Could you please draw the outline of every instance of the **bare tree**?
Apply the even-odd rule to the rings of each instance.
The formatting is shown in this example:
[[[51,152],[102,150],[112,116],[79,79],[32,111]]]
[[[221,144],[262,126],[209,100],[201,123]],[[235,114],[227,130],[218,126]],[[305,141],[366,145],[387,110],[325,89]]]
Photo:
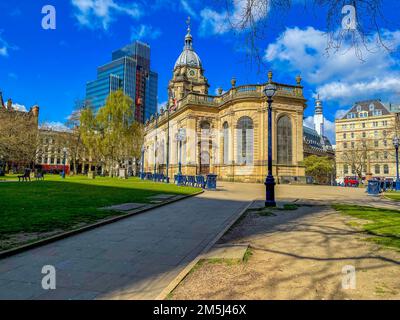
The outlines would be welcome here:
[[[327,52],[331,49],[334,51],[340,48],[344,41],[350,43],[350,47],[354,49],[356,55],[362,60],[362,52],[366,50],[370,51],[375,49],[377,46],[391,51],[390,43],[385,38],[384,33],[384,29],[394,24],[394,21],[388,21],[383,12],[383,0],[304,0],[303,5],[305,11],[314,14],[316,19],[321,20],[325,20],[325,30],[327,37]],[[220,22],[224,24],[229,21],[230,29],[238,35],[243,36],[246,44],[246,53],[251,62],[255,60],[259,66],[263,63],[263,57],[265,46],[261,45],[260,41],[264,40],[266,35],[271,28],[278,23],[282,23],[284,17],[293,7],[295,0],[215,0],[218,2],[223,1],[225,6],[226,17]],[[350,4],[355,10],[354,28],[342,29],[342,22],[348,12],[341,10]],[[393,3],[393,10],[399,9],[397,4]],[[276,21],[273,19],[277,17]]]
[[[37,121],[30,113],[12,110],[0,110],[0,155],[3,161],[8,165],[8,169],[12,167],[28,166],[33,167],[36,159],[38,146],[39,145]]]
[[[68,141],[66,141],[67,146],[68,144],[70,162],[73,164],[73,171],[76,176],[77,170],[79,161],[84,159],[84,156],[88,153],[83,142],[82,135],[80,128],[80,118],[82,110],[87,106],[89,106],[88,102],[77,99],[75,102],[75,106],[73,111],[70,116],[69,116],[65,125],[69,130]]]
[[[351,142],[351,144],[347,150],[343,152],[342,157],[344,164],[348,166],[350,170],[356,174],[361,181],[364,172],[370,173],[371,152],[373,148],[371,144],[372,141],[366,138]]]

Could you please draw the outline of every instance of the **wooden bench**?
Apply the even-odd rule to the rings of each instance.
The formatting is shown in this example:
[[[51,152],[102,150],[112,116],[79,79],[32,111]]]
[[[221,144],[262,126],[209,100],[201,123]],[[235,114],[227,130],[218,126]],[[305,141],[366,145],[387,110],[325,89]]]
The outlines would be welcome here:
[[[21,181],[29,181],[27,180],[31,181],[30,176],[31,170],[29,169],[25,169],[24,174],[19,176],[18,177],[20,183],[21,179],[23,180]]]

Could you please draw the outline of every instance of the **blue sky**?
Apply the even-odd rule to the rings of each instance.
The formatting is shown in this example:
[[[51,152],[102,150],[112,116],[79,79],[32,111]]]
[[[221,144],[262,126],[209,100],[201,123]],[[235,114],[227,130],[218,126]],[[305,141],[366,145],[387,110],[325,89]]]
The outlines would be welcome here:
[[[264,65],[259,73],[257,66],[251,66],[246,58],[243,36],[238,30],[233,30],[226,25],[224,0],[164,0],[144,1],[110,0],[13,0],[3,0],[0,4],[2,15],[0,26],[0,87],[6,99],[11,97],[16,105],[29,107],[36,103],[40,105],[40,122],[64,122],[73,109],[75,100],[85,96],[85,84],[96,77],[96,67],[109,61],[112,51],[138,38],[150,44],[152,51],[152,69],[159,73],[159,103],[166,101],[166,89],[176,59],[181,52],[186,31],[185,20],[189,14],[192,18],[192,33],[194,37],[194,48],[202,60],[206,75],[211,85],[210,93],[214,93],[217,87],[230,88],[230,78],[236,76],[238,85],[265,82],[268,69],[273,68],[275,81],[294,84],[296,75],[301,72],[306,96],[309,101],[305,116],[310,116],[313,112],[315,94],[319,92],[324,102],[328,133],[332,138],[334,130],[333,123],[335,117],[343,113],[354,101],[379,97],[385,102],[400,103],[400,61],[398,50],[400,44],[399,7],[397,1],[386,1],[382,11],[389,22],[382,29],[382,36],[393,51],[388,51],[375,46],[376,34],[369,34],[370,51],[363,49],[363,60],[356,56],[354,50],[345,43],[339,51],[326,53],[327,41],[324,9],[311,10],[309,4],[305,10],[303,0],[295,0],[293,8],[287,12],[270,10],[258,13],[260,21],[268,14],[268,27],[263,38],[258,43],[262,51]],[[45,30],[41,28],[42,7],[49,4],[56,8],[57,30]],[[244,0],[235,0],[232,12],[233,19],[239,14]],[[310,117],[305,122],[310,124]]]

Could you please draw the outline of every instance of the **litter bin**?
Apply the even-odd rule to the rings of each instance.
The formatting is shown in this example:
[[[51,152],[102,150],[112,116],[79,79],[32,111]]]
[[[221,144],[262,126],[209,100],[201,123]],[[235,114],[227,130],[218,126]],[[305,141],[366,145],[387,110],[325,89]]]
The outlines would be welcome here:
[[[380,191],[380,181],[376,180],[369,180],[368,183],[367,191],[368,195],[375,196],[379,195]]]
[[[209,189],[214,190],[216,189],[217,179],[217,175],[213,174],[209,174],[207,175],[206,188]]]

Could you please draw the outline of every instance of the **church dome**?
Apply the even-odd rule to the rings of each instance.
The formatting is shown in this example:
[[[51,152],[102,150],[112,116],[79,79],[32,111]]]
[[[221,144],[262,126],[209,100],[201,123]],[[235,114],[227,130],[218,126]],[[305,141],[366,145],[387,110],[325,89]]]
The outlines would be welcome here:
[[[202,68],[201,60],[197,54],[193,49],[192,44],[192,36],[190,33],[190,27],[188,27],[187,34],[185,37],[185,45],[183,49],[183,51],[178,58],[175,64],[174,68],[176,68],[182,66],[186,66]]]

